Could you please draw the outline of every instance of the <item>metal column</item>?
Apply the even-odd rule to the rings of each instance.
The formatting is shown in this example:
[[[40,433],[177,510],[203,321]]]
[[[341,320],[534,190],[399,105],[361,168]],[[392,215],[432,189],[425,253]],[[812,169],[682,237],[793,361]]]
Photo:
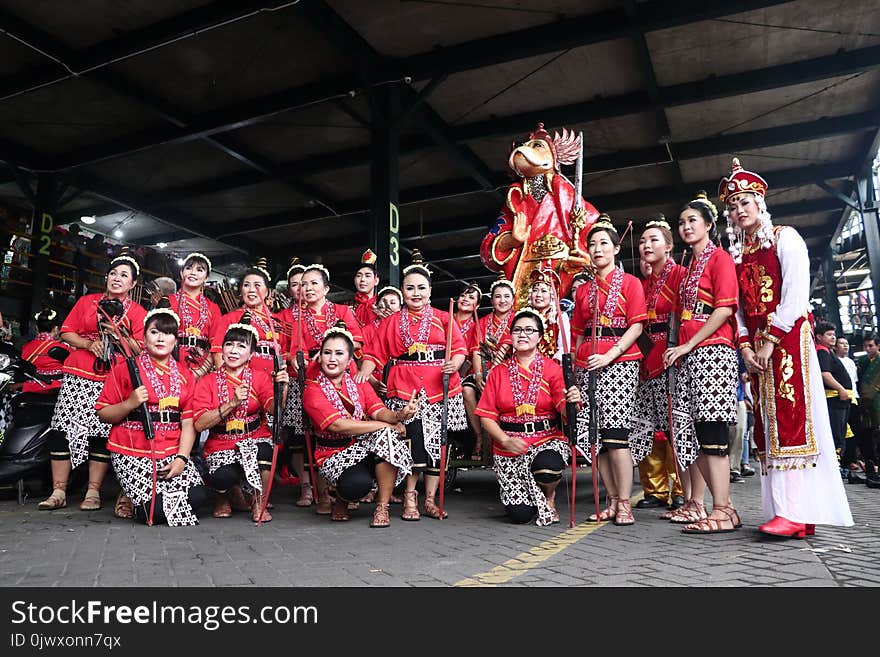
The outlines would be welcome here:
[[[25,303],[23,307],[29,307],[29,311],[23,319],[22,326],[23,330],[33,322],[33,318],[48,302],[48,296],[50,256],[54,237],[54,215],[59,197],[59,189],[55,175],[43,173],[39,175],[36,192],[32,199],[34,206],[32,226],[34,238],[31,243],[30,260],[30,267],[32,271],[32,292],[29,304]]]
[[[835,325],[836,329],[836,333],[839,337],[843,335],[842,326],[840,315],[839,294],[837,285],[834,275],[834,262],[832,249],[828,248],[822,260],[821,264],[824,281],[824,297],[826,308],[826,319]]]
[[[875,298],[875,305],[873,322],[876,330],[880,325],[880,321],[877,295],[880,290],[880,227],[878,227],[878,201],[871,170],[869,166],[860,178],[857,187],[862,205],[862,218],[865,234],[865,241],[869,266],[871,273],[871,280]]]
[[[380,286],[389,285],[399,286],[400,257],[398,195],[399,139],[396,121],[399,111],[399,91],[394,84],[371,88],[370,92],[372,113],[371,134],[372,138],[371,177],[371,206],[369,218],[369,235],[370,247],[377,255],[377,268],[380,279]]]

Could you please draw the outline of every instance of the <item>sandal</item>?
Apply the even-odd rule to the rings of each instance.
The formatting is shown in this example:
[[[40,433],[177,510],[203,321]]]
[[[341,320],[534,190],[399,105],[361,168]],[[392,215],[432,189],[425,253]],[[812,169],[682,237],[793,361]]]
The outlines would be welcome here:
[[[556,524],[560,522],[560,518],[558,512],[555,501],[555,498],[548,498],[547,502],[550,508],[552,515],[551,524]]]
[[[390,526],[389,505],[388,503],[377,503],[374,512],[370,527],[375,528],[384,528]]]
[[[630,499],[619,499],[617,506],[617,512],[613,520],[614,524],[617,526],[626,526],[633,525],[635,521],[631,506]]]
[[[619,498],[618,496],[610,496],[606,496],[606,508],[600,512],[598,518],[595,513],[591,514],[588,518],[589,521],[594,522],[609,520],[615,518],[617,513],[617,506]]]
[[[83,511],[93,511],[100,510],[101,506],[102,506],[100,494],[98,490],[91,488],[87,490],[83,500],[80,504],[79,508]]]
[[[399,497],[393,494],[390,497],[389,502],[392,504],[401,504],[403,500]]]
[[[376,490],[371,490],[370,492],[363,496],[360,500],[361,503],[374,503],[376,495]]]
[[[435,519],[444,519],[448,517],[448,513],[444,510],[441,515],[440,508],[435,503],[433,498],[426,498],[424,504],[425,515],[426,515]]]
[[[233,511],[250,511],[252,508],[252,503],[239,485],[236,485],[229,489],[228,494],[228,503]]]
[[[703,503],[695,500],[688,500],[685,505],[672,512],[670,519],[669,517],[670,522],[678,524],[691,524],[698,523],[706,519],[708,514]]]
[[[253,499],[251,508],[252,520],[256,523],[264,523],[272,521],[272,516],[269,512],[268,507],[262,512],[262,520],[260,517],[260,513],[262,508],[263,498],[262,493],[258,493],[253,496]]]
[[[417,502],[418,496],[418,490],[404,491],[403,508],[401,518],[406,521],[416,521],[420,520],[420,515]]]
[[[331,518],[332,521],[348,521],[350,518],[348,511],[348,507],[349,503],[345,500],[338,498],[333,503]]]
[[[310,484],[302,484],[300,497],[296,500],[295,505],[298,507],[308,507],[312,505],[314,501],[314,498],[312,488]]]
[[[687,525],[682,529],[682,533],[687,534],[702,534],[725,533],[733,532],[740,528],[742,524],[737,512],[732,506],[715,506],[713,510],[722,512],[726,517],[724,518],[714,518],[708,517],[696,523]],[[724,523],[728,523],[731,527],[725,527]]]
[[[214,508],[212,514],[214,518],[229,518],[232,514],[232,508],[228,499],[225,493],[217,493]]]
[[[324,495],[320,496],[316,504],[316,514],[321,515],[327,515],[331,514],[332,507],[333,501],[329,494],[325,493]]]
[[[134,512],[132,500],[121,490],[114,504],[114,516],[123,519],[130,519],[134,517]]]
[[[349,511],[353,511],[358,509],[359,507],[359,501],[351,501],[347,502],[347,510]]]
[[[50,496],[46,499],[40,502],[37,506],[38,510],[53,510],[66,507],[66,483],[64,487],[58,487],[54,488]]]

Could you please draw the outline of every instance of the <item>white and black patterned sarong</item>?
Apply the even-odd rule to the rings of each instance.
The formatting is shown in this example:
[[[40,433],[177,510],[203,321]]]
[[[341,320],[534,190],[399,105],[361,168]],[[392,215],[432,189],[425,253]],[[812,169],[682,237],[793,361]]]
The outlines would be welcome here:
[[[356,442],[326,459],[320,468],[320,475],[334,487],[344,471],[362,461],[372,454],[398,468],[396,477],[395,486],[401,483],[412,471],[412,459],[409,447],[391,427],[382,430],[356,437]]]
[[[630,438],[630,444],[634,462],[638,464],[653,450],[654,431],[668,431],[668,372],[664,371],[654,378],[641,381],[637,392]]]
[[[180,475],[169,480],[159,478],[156,482],[157,494],[162,496],[162,507],[169,527],[198,525],[198,520],[189,502],[188,495],[190,488],[205,484],[193,463],[189,460]],[[130,498],[135,506],[150,503],[152,499],[153,465],[151,458],[111,453],[113,467],[119,482],[126,495]],[[157,469],[161,469],[172,462],[176,456],[172,455],[155,460]]]
[[[289,384],[287,400],[282,418],[282,426],[290,428],[295,435],[300,435],[304,433],[302,399],[302,395],[298,381],[295,377],[290,379]]]
[[[639,377],[639,361],[618,361],[598,370],[595,395],[598,407],[599,444],[596,449],[601,448],[603,429],[629,429],[631,426]],[[591,459],[589,442],[590,408],[588,391],[589,385],[589,374],[586,369],[578,367],[575,372],[582,399],[582,409],[578,412],[577,441],[578,448],[588,461]]]
[[[536,523],[539,527],[552,524],[553,514],[544,494],[531,471],[532,462],[541,451],[550,450],[558,452],[567,466],[570,454],[570,446],[565,442],[556,438],[538,445],[530,445],[524,454],[513,456],[494,455],[494,468],[500,488],[501,501],[504,506],[525,505],[537,507],[538,511]]]
[[[111,425],[101,421],[94,408],[103,387],[103,381],[96,381],[65,373],[62,380],[62,384],[49,428],[65,433],[70,446],[71,465],[74,469],[88,458],[90,436],[109,438]]]
[[[699,446],[695,430],[695,422],[724,422],[735,425],[737,418],[737,397],[736,392],[738,376],[737,352],[729,346],[717,344],[698,347],[680,359],[681,365],[676,371],[676,392],[673,404],[673,437],[679,463],[684,470],[697,458]]]
[[[432,403],[428,402],[426,393],[424,389],[419,391],[418,399],[419,409],[416,415],[408,420],[403,424],[409,424],[418,419],[422,421],[425,449],[433,463],[439,464],[441,453],[441,424],[442,402]],[[448,398],[448,432],[455,431],[464,431],[467,427],[467,418],[463,402],[463,395],[460,393]],[[394,411],[398,411],[405,407],[408,402],[399,398],[391,398],[386,401],[386,406]]]
[[[209,473],[212,474],[222,466],[234,464],[240,464],[244,472],[246,481],[241,486],[247,492],[262,491],[262,485],[257,453],[259,443],[267,443],[271,446],[273,440],[269,437],[253,439],[249,438],[238,441],[233,448],[213,452],[206,457]]]

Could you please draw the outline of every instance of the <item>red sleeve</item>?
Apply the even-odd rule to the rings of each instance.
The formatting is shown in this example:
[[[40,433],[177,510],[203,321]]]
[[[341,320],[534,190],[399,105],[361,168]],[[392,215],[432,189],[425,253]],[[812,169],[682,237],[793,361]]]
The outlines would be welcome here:
[[[221,316],[212,329],[210,340],[212,353],[220,353],[222,350],[223,340],[229,325],[237,320],[236,314],[240,311],[234,311]]]
[[[303,407],[313,424],[323,431],[343,415],[329,401],[320,386],[313,380],[308,381],[303,394]]]
[[[178,406],[181,413],[181,419],[193,419],[193,414],[192,401],[195,384],[194,383],[194,377],[184,367],[180,367],[180,372],[183,378],[181,388],[181,394]]]
[[[625,279],[626,315],[628,326],[641,322],[647,322],[647,314],[646,303],[643,286],[636,277],[626,274]]]
[[[114,365],[106,378],[101,392],[94,406],[96,410],[119,403],[128,398],[132,391],[131,382],[128,373],[127,364],[123,361]]]
[[[364,336],[360,323],[349,306],[336,303],[337,317],[346,323],[346,328],[352,335],[354,340],[364,345]]]
[[[731,256],[719,247],[712,257],[712,266],[709,273],[714,297],[713,307],[730,307],[737,308],[739,292],[734,262]]]
[[[382,320],[374,333],[370,343],[365,345],[364,350],[364,360],[370,360],[375,364],[377,369],[381,371],[385,364],[392,355],[390,352],[392,343],[393,332],[397,330],[399,318],[399,313],[396,313]]]
[[[386,408],[384,404],[376,393],[373,386],[366,382],[358,385],[358,390],[362,397],[362,403],[368,416],[375,419],[375,414],[380,410]]]
[[[506,367],[494,367],[490,372],[475,412],[477,416],[489,418],[497,422],[499,418],[499,413],[497,407],[497,399],[499,392],[499,386],[503,378],[508,376],[508,372]]]
[[[97,332],[97,318],[95,315],[90,325],[86,320],[86,315],[94,312],[94,295],[87,295],[77,300],[73,307],[65,319],[60,330],[61,332],[84,333]]]
[[[142,346],[144,342],[144,327],[147,311],[139,304],[132,302],[126,315],[127,326],[135,340]]]
[[[256,396],[262,409],[271,415],[273,409],[274,391],[273,382],[270,374],[262,370],[256,370],[252,368],[253,380],[253,392]]]
[[[201,415],[210,410],[214,410],[218,407],[216,373],[210,373],[197,381],[191,402],[192,413],[194,419],[198,419]]]
[[[562,413],[566,403],[565,394],[565,386],[562,368],[557,362],[546,358],[544,368],[544,378],[549,385],[551,398],[554,406],[558,412]]]
[[[582,336],[585,334],[586,320],[587,313],[589,313],[589,308],[588,285],[583,283],[577,290],[575,294],[575,306],[570,325],[570,329],[572,336]]]

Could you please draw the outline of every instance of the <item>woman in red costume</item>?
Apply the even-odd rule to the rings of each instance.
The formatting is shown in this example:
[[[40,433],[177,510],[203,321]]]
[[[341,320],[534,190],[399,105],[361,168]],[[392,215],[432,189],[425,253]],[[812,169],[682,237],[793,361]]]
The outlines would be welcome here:
[[[516,313],[512,327],[514,355],[490,373],[477,410],[486,432],[493,441],[494,467],[501,490],[501,500],[511,521],[522,525],[536,517],[536,525],[543,526],[560,521],[555,502],[555,493],[571,451],[562,433],[561,418],[566,402],[579,403],[581,398],[577,385],[565,390],[561,365],[542,355],[537,347],[543,331],[543,319],[534,309],[527,307]]]
[[[560,281],[558,275],[550,268],[532,270],[530,276],[531,284],[528,295],[528,306],[540,313],[544,325],[544,329],[538,348],[544,356],[560,361],[565,344],[570,344],[571,337],[570,321],[568,316],[565,312],[560,313],[559,294]]]
[[[632,525],[634,521],[630,501],[634,465],[645,455],[643,451],[632,452],[630,439],[631,421],[636,400],[641,352],[635,343],[647,318],[643,289],[639,280],[616,266],[615,258],[620,250],[620,237],[610,221],[600,219],[590,230],[588,236],[589,254],[596,268],[595,279],[580,286],[577,291],[571,331],[577,336],[575,370],[582,399],[588,399],[578,417],[577,439],[580,450],[591,458],[589,439],[590,413],[598,413],[599,445],[597,466],[607,492],[606,508],[597,515],[592,513],[590,520],[596,521],[612,519],[616,525]],[[596,370],[596,410],[589,406],[589,375]],[[596,316],[599,323],[595,326],[596,342],[592,340]]]
[[[680,285],[678,306],[680,313],[679,345],[666,350],[662,356],[666,369],[681,361],[676,380],[673,415],[673,434],[679,462],[685,466],[697,468],[701,477],[692,472],[690,495],[685,504],[673,514],[672,521],[690,522],[681,531],[687,534],[705,534],[735,531],[742,524],[730,498],[729,437],[729,426],[736,422],[738,366],[734,340],[734,313],[737,305],[738,291],[733,260],[709,238],[716,236],[717,210],[702,191],[680,213],[678,227],[679,235],[692,250],[692,258]],[[713,497],[713,510],[708,516],[702,502],[707,485]]]
[[[39,503],[38,508],[44,511],[66,507],[66,490],[71,470],[88,459],[89,474],[87,491],[80,506],[80,510],[97,510],[101,508],[100,488],[109,466],[110,456],[106,445],[111,427],[99,419],[93,408],[102,389],[105,377],[121,354],[121,345],[114,344],[116,333],[108,326],[111,320],[132,352],[139,353],[142,344],[145,309],[130,299],[130,293],[140,274],[139,264],[129,255],[123,253],[109,261],[106,292],[85,295],[76,302],[61,327],[61,339],[75,349],[64,362],[62,385],[50,427],[56,431],[49,445],[53,480],[53,491],[49,498]],[[99,312],[99,306],[109,312],[110,320]]]
[[[53,380],[49,383],[28,380],[22,384],[22,393],[35,393],[39,394],[56,393],[60,390],[63,371],[63,361],[70,352],[70,347],[58,340],[60,333],[60,318],[54,309],[45,309],[35,316],[37,331],[35,338],[22,346],[21,353],[22,358],[35,366],[37,373]],[[57,351],[59,348],[64,354]]]
[[[466,347],[457,324],[448,312],[432,308],[430,304],[431,287],[429,270],[422,264],[420,252],[413,252],[413,264],[403,269],[403,285],[404,309],[381,322],[377,332],[376,340],[369,346],[356,379],[358,383],[366,382],[374,370],[383,368],[386,363],[391,362],[387,384],[387,407],[399,411],[413,399],[418,399],[418,414],[405,423],[412,451],[413,473],[407,477],[402,519],[419,521],[416,486],[421,473],[425,472],[425,515],[440,519],[442,513],[434,501],[439,485],[440,468],[447,465],[440,462],[441,442],[442,374],[450,374],[448,394],[448,431],[460,431],[467,427],[458,371],[465,358]],[[452,353],[446,353],[447,330],[452,332]]]
[[[816,524],[850,526],[854,523],[839,474],[818,359],[816,353],[809,300],[810,277],[808,252],[804,241],[793,227],[773,226],[765,201],[767,184],[761,176],[743,169],[735,157],[731,173],[719,186],[719,197],[726,206],[727,228],[740,287],[740,308],[737,314],[739,345],[748,370],[753,376],[755,399],[755,421],[754,436],[762,466],[761,476],[764,523],[759,529],[768,535],[803,538],[814,533]]]
[[[416,415],[417,407],[414,400],[396,412],[386,408],[368,382],[357,383],[348,370],[355,354],[353,337],[340,321],[337,326],[328,330],[321,344],[318,363],[320,368],[314,379],[308,381],[302,403],[316,429],[315,460],[320,469],[322,494],[328,487],[332,488],[334,499],[331,520],[344,521],[349,519],[348,503],[359,500],[371,491],[374,482],[378,482],[377,501],[370,527],[382,528],[390,526],[389,507],[393,488],[411,473],[412,460],[409,448],[402,439],[407,433],[402,423]]]
[[[191,401],[196,381],[191,372],[178,364],[172,355],[177,339],[179,324],[177,315],[167,307],[169,300],[163,299],[157,308],[147,313],[144,332],[144,349],[136,359],[142,385],[134,389],[126,362],[117,363],[106,378],[95,408],[101,420],[112,425],[108,445],[116,475],[129,501],[121,515],[132,516],[144,524],[152,517],[153,524],[166,523],[170,526],[186,526],[199,524],[194,511],[208,499],[202,478],[190,460],[191,451],[197,439],[193,425]],[[155,436],[149,441],[144,432],[142,406],[145,402],[152,421]],[[153,483],[154,468],[157,474],[154,508]]]
[[[204,296],[204,287],[211,270],[211,261],[202,253],[192,253],[186,256],[181,271],[181,286],[179,291],[169,297],[171,309],[180,319],[178,342],[179,352],[179,362],[187,367],[197,379],[213,369],[213,359],[210,354],[212,346],[211,337],[214,327],[221,322],[222,314],[218,306]]]

